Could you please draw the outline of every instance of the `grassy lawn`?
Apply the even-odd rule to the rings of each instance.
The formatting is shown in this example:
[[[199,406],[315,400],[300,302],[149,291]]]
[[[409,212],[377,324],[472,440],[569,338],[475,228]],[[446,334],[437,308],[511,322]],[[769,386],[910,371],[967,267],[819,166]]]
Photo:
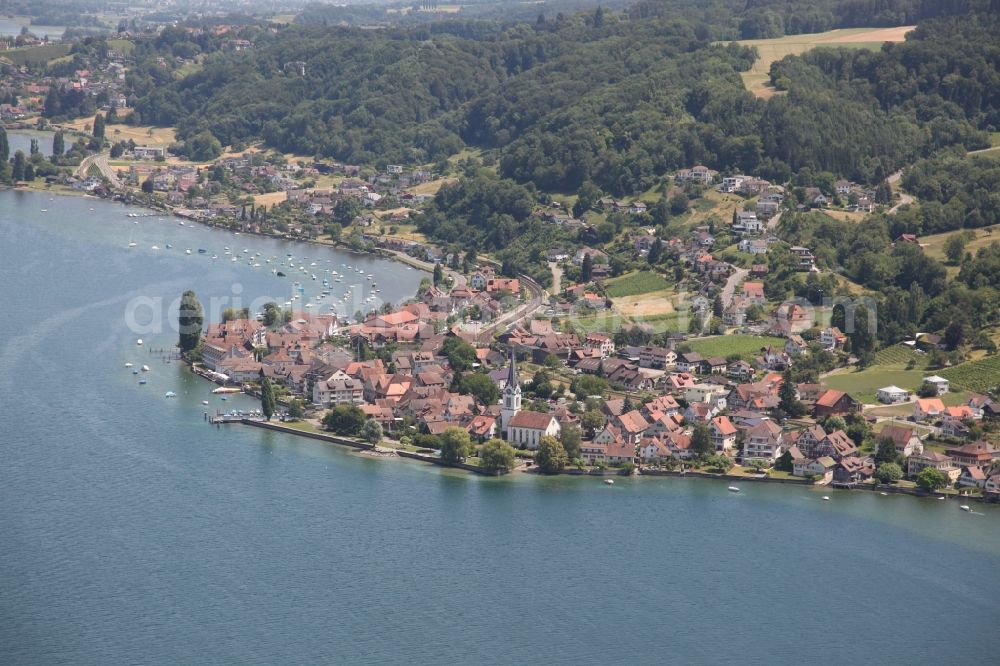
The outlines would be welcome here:
[[[291,429],[314,433],[324,433],[325,431],[321,430],[315,423],[308,421],[296,421],[281,423],[278,425]]]
[[[630,317],[633,323],[644,325],[649,327],[655,333],[660,333],[666,331],[675,331],[682,332],[687,330],[688,321],[686,313],[671,312],[671,313],[653,315],[633,316]]]
[[[866,28],[840,29],[821,33],[790,35],[772,39],[744,40],[737,43],[757,48],[759,57],[750,70],[741,74],[746,88],[762,99],[777,93],[769,84],[769,73],[772,64],[788,55],[798,55],[814,48],[822,47],[865,48],[878,50],[885,41],[898,42],[903,41],[905,33],[916,26],[905,26],[893,28]]]
[[[671,286],[663,276],[651,271],[637,271],[607,280],[604,284],[607,295],[612,298],[640,295],[669,289]]]
[[[927,372],[921,369],[907,370],[890,366],[875,365],[860,371],[851,371],[827,376],[823,381],[828,388],[844,391],[864,404],[876,403],[876,393],[879,388],[894,385],[914,392],[919,389]],[[908,411],[912,411],[911,405]]]
[[[575,314],[568,319],[574,329],[583,333],[598,332],[614,333],[622,325],[622,317],[612,311],[607,310],[591,313]]]
[[[740,335],[728,335],[726,336],[716,336],[691,340],[689,344],[692,350],[706,357],[721,357],[725,358],[731,355],[738,355],[744,359],[749,359],[759,354],[761,348],[771,345],[777,347],[783,347],[785,341],[780,338],[768,336]]]

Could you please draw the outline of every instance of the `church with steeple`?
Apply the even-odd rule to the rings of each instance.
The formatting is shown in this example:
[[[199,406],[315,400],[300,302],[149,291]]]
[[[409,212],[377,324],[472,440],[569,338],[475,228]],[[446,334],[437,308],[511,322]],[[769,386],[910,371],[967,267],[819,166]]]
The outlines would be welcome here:
[[[522,410],[522,392],[516,366],[516,355],[512,346],[506,382],[502,395],[502,401],[500,425],[500,431],[506,436],[513,418]]]

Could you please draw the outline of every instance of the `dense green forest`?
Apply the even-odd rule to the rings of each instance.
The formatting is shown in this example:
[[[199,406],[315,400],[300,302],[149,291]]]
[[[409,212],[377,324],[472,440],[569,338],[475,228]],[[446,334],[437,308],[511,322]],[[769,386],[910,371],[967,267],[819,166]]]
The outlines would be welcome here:
[[[754,62],[752,49],[710,41],[705,23],[655,15],[631,19],[601,10],[519,23],[454,21],[373,31],[300,25],[258,34],[255,50],[237,53],[213,50],[178,31],[166,31],[146,50],[131,76],[138,121],[177,126],[182,139],[208,130],[224,144],[260,139],[283,151],[320,155],[358,164],[434,163],[468,146],[496,151],[501,175],[551,191],[574,191],[588,182],[615,196],[645,191],[669,170],[701,162],[720,170],[742,170],[780,181],[804,167],[866,182],[876,182],[903,165],[951,144],[971,149],[987,145],[983,130],[1000,126],[1000,77],[997,39],[1000,23],[996,14],[929,19],[903,44],[885,46],[881,51],[821,49],[774,63],[771,79],[788,94],[761,101],[745,91],[738,74]],[[163,51],[206,54],[204,68],[177,81],[153,57]]]

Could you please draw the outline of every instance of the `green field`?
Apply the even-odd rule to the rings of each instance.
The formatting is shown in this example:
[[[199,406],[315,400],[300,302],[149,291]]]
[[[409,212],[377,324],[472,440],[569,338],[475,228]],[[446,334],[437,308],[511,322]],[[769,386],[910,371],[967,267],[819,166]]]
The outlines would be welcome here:
[[[898,366],[902,369],[911,362],[914,364],[914,368],[924,369],[927,365],[927,355],[918,353],[907,346],[902,344],[897,344],[878,351],[875,355],[876,365],[884,366],[889,365]]]
[[[938,374],[950,380],[952,386],[980,393],[986,393],[1000,386],[1000,355],[995,355],[975,361],[960,364],[956,366],[942,370]]]
[[[605,291],[610,298],[617,298],[636,295],[667,289],[672,285],[667,280],[658,274],[651,271],[638,271],[607,280],[605,284]]]
[[[912,391],[918,390],[922,383],[923,378],[928,374],[926,370],[920,369],[907,370],[878,365],[859,371],[844,372],[828,376],[822,381],[828,388],[847,392],[854,398],[865,404],[877,403],[876,394],[878,389],[886,386],[893,385]]]
[[[36,46],[12,49],[0,52],[0,57],[8,60],[18,66],[22,66],[30,62],[43,64],[55,59],[65,56],[70,52],[71,45],[63,43],[55,43]]]
[[[721,357],[726,358],[732,355],[738,355],[745,360],[749,360],[759,354],[761,349],[770,345],[779,348],[784,348],[785,339],[768,336],[740,335],[728,335],[694,339],[688,343],[692,350],[706,357]]]
[[[600,312],[575,314],[568,319],[574,330],[584,334],[593,332],[612,333],[616,332],[621,326],[623,322],[621,316],[610,310],[598,311]]]

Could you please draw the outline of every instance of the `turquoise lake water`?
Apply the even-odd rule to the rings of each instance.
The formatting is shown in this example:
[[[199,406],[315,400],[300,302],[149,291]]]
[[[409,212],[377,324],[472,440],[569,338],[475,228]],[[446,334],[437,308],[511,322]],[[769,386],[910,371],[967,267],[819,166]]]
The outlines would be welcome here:
[[[323,265],[348,264],[374,273],[387,299],[412,295],[422,274],[389,262],[185,225],[170,218],[127,218],[129,209],[97,200],[0,191],[0,272],[7,329],[0,362],[0,664],[608,664],[995,663],[993,632],[1000,618],[1000,508],[961,512],[954,502],[745,483],[739,496],[712,480],[623,479],[610,487],[591,479],[519,476],[489,480],[404,461],[368,459],[308,440],[239,426],[206,426],[203,411],[254,403],[211,396],[211,386],[148,350],[174,344],[174,333],[136,335],[126,324],[126,307],[138,297],[169,301],[190,287],[206,300],[231,295],[237,283],[242,297],[292,294],[292,283],[263,269],[183,252],[185,246],[222,254],[224,245],[272,256],[305,255]],[[145,387],[123,366],[126,361],[151,365]]]

